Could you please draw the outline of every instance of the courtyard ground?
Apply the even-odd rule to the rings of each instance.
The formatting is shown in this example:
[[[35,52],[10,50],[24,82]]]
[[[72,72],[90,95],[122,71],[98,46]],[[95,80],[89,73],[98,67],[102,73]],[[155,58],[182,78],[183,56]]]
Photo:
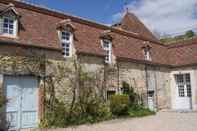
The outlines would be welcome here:
[[[157,115],[140,118],[136,118],[120,119],[110,121],[102,122],[97,124],[89,125],[85,125],[67,128],[65,129],[54,129],[50,131],[197,131],[197,112],[171,112],[158,112]]]

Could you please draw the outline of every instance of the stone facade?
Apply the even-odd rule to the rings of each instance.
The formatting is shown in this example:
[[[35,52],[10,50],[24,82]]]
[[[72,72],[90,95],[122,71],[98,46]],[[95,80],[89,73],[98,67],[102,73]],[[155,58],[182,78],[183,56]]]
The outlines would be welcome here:
[[[140,94],[143,98],[143,102],[146,106],[147,104],[147,92],[146,73],[145,66],[146,65],[129,62],[122,61],[117,64],[113,65],[106,65],[103,58],[91,56],[80,56],[79,58],[82,66],[86,71],[90,72],[94,72],[98,71],[99,74],[103,77],[104,77],[104,70],[106,70],[107,76],[107,89],[106,90],[114,89],[117,93],[121,93],[121,85],[123,81],[127,82],[128,83],[135,89],[136,93]],[[28,60],[28,58],[24,57],[17,57],[5,56],[1,59],[3,59],[3,63],[1,63],[2,74],[7,75],[37,75],[37,77],[43,77],[41,76],[43,75],[38,73],[40,68],[38,62],[36,67],[36,63],[32,59]],[[168,97],[165,96],[169,93],[168,78],[168,73],[167,69],[163,68],[156,68],[155,73],[156,71],[157,79],[157,100],[159,107],[164,108],[169,108]],[[62,72],[58,71],[58,66],[67,67],[72,71],[74,67],[73,66],[72,59],[63,61],[51,60],[53,59],[47,61],[51,63],[46,65],[46,71],[45,75],[48,76],[55,74],[58,78],[58,74],[60,77]],[[69,97],[72,97],[71,92],[68,81],[66,78],[62,80],[61,84],[57,84],[56,88],[56,92],[64,92],[64,94],[56,94],[60,96],[69,103]],[[64,77],[68,77],[70,75],[66,74],[62,76]],[[39,83],[41,83],[39,87],[42,87],[42,81]],[[63,86],[69,88],[62,88]]]

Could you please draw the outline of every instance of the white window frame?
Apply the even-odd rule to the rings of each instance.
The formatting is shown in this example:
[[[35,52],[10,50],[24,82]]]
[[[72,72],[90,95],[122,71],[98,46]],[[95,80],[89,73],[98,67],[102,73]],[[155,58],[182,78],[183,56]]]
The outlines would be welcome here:
[[[191,89],[192,91],[191,84],[191,77],[190,73],[187,73],[183,74],[176,74],[175,77],[176,83],[178,87],[178,96],[181,97],[192,97],[192,93]],[[180,82],[180,79],[178,79],[179,77],[177,76],[181,76],[183,81]],[[189,76],[189,81],[187,81],[187,76]],[[181,87],[182,85],[182,89]]]
[[[2,17],[1,18],[1,34],[2,36],[11,37],[17,37],[18,31],[18,20],[13,16],[4,16]],[[8,33],[4,33],[4,20],[6,19],[11,20],[9,19],[13,20],[13,34]],[[8,29],[9,31],[9,26]]]
[[[111,63],[112,61],[112,41],[108,39],[102,39],[101,42],[102,48],[107,52],[108,50],[108,53],[106,57],[105,58],[105,62],[107,63]],[[109,43],[109,47],[108,48],[104,47],[104,43],[105,41]],[[108,61],[107,59],[108,56]]]
[[[65,30],[63,30],[59,32],[60,36],[59,34],[61,42],[63,48],[64,48],[64,56],[65,58],[72,57],[73,41],[73,33],[69,31]],[[63,39],[62,38],[62,34],[63,32],[68,33],[69,33],[70,37],[70,39],[69,40]],[[66,55],[66,49],[68,48],[64,47],[63,46],[63,44],[66,45],[66,43],[69,43],[69,55]]]
[[[144,49],[144,54],[145,60],[152,61],[151,54],[149,49]]]

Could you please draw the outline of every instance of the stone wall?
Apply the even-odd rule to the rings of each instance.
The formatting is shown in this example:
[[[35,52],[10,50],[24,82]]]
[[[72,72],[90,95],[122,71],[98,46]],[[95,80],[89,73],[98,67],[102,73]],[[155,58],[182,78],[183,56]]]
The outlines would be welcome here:
[[[118,63],[119,67],[119,74],[120,78],[119,79],[120,85],[121,87],[121,83],[124,81],[130,84],[139,95],[142,96],[143,100],[143,102],[146,106],[147,104],[147,89],[146,80],[145,65],[133,63],[131,62],[120,62]]]
[[[124,81],[130,84],[135,90],[138,94],[142,96],[144,105],[147,105],[147,85],[146,66],[142,64],[136,64],[136,63],[120,61],[116,64],[112,65],[108,65],[104,63],[104,59],[102,57],[90,56],[84,56],[77,57],[79,58],[81,65],[85,71],[92,72],[96,73],[100,75],[101,83],[103,85],[102,81],[106,76],[106,84],[108,89],[113,89],[117,91],[117,93],[121,93],[121,83]],[[74,70],[73,59],[59,60],[49,59],[51,60],[47,60],[46,67],[46,71],[44,75],[48,76],[52,75],[56,78],[65,77],[55,84],[55,91],[57,96],[61,96],[59,98],[63,100],[67,103],[71,103],[70,102],[72,95],[72,86],[69,82],[69,79],[73,77],[71,75]],[[5,57],[1,57],[0,65],[1,69],[0,74],[8,74],[13,75],[18,74],[22,75],[27,74],[37,74],[38,77],[43,77],[41,72],[37,69],[41,68],[39,64],[32,59],[25,57],[3,56]],[[156,106],[160,109],[166,108],[170,108],[170,86],[169,71],[167,68],[155,67],[148,68],[155,71],[156,77],[156,88],[155,90],[156,94],[155,99],[155,103],[159,106]],[[50,86],[46,84],[43,84],[43,80],[39,87]],[[15,67],[12,66],[15,65]]]
[[[170,78],[170,70],[167,68],[156,67],[155,69],[156,77],[156,102],[158,110],[163,109],[170,109],[171,107],[171,95]]]

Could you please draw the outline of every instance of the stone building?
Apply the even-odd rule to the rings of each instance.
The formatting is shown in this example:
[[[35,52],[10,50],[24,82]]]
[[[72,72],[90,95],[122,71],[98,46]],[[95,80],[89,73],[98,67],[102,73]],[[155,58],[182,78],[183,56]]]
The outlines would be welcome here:
[[[121,93],[121,83],[125,81],[134,87],[136,92],[140,94],[143,98],[143,103],[148,107],[153,110],[169,109],[174,110],[197,110],[197,43],[197,39],[193,39],[169,45],[162,44],[144,25],[134,14],[127,12],[121,22],[110,27],[74,16],[68,15],[64,13],[37,6],[22,2],[10,0],[4,0],[0,2],[0,86],[3,93],[9,101],[6,107],[6,115],[11,121],[14,128],[23,128],[36,127],[42,113],[43,103],[43,92],[41,88],[44,84],[42,71],[36,69],[41,69],[45,70],[44,75],[47,75],[54,71],[58,63],[64,62],[65,66],[70,66],[71,61],[75,59],[83,65],[88,71],[93,72],[105,68],[114,70],[107,81],[108,85],[105,94],[108,95],[117,93]],[[40,57],[43,57],[53,63],[44,67],[36,62],[41,60]],[[70,96],[65,94],[65,100]]]

